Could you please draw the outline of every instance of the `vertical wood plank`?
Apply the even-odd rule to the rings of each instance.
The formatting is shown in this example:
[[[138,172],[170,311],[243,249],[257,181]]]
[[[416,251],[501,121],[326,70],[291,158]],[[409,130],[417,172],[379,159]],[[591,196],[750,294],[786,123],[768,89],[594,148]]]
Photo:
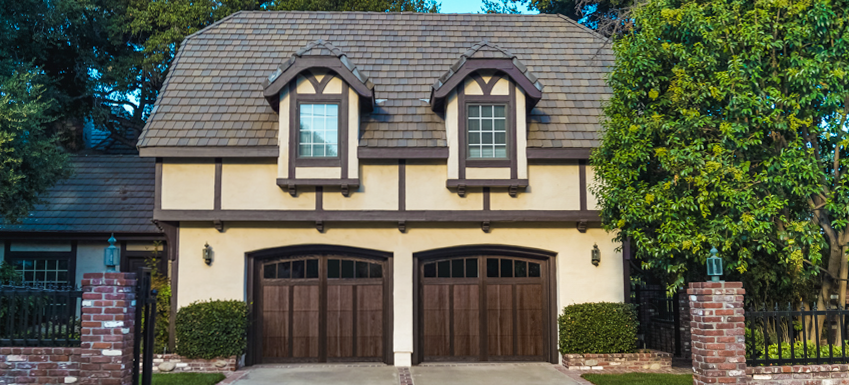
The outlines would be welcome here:
[[[425,356],[449,356],[450,338],[448,327],[450,321],[448,309],[448,285],[423,285],[423,296],[422,300],[423,306],[423,348]]]
[[[454,306],[453,318],[454,330],[453,336],[454,342],[454,356],[471,356],[478,357],[480,354],[480,327],[479,286],[475,285],[454,285],[454,298],[453,302]]]
[[[327,290],[327,354],[328,358],[354,357],[353,344],[353,306],[352,287],[349,285],[328,285]]]
[[[384,312],[382,299],[383,297],[383,287],[379,285],[360,285],[357,291],[357,300],[358,308],[356,314],[356,331],[357,345],[356,357],[381,357],[383,354],[383,338],[384,334],[383,321]]]
[[[293,318],[292,322],[293,326],[293,348],[292,357],[297,358],[319,358],[319,352],[319,286],[316,285],[293,286],[294,295],[293,300]]]

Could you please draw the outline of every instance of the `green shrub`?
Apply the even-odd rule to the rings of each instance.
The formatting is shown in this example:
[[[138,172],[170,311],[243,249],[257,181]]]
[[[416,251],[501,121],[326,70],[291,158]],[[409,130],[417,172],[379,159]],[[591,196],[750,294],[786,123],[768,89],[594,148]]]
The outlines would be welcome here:
[[[179,310],[176,317],[176,336],[177,340],[176,353],[187,358],[199,358],[208,359],[242,355],[246,349],[247,343],[246,337],[248,322],[248,308],[245,302],[235,300],[225,301],[212,301],[206,302],[196,302]]]
[[[628,353],[633,352],[636,348],[638,321],[635,306],[631,304],[601,302],[571,305],[564,308],[562,315],[558,318],[560,351],[564,354],[595,354]]]

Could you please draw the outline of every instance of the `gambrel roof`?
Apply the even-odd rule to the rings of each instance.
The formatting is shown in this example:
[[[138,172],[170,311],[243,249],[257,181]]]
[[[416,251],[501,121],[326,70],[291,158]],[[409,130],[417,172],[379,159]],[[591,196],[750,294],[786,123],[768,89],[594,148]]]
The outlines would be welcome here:
[[[613,55],[603,37],[565,17],[556,15],[294,12],[245,11],[234,14],[187,38],[182,45],[139,142],[139,147],[202,147],[212,152],[226,148],[276,148],[278,116],[263,96],[263,83],[294,55],[313,41],[313,49],[327,50],[327,55],[337,55],[340,51],[373,86],[374,110],[361,115],[361,147],[446,147],[444,118],[431,109],[429,99],[434,85],[473,46],[480,45],[471,58],[513,56],[543,89],[542,98],[529,115],[528,146],[532,148],[592,148],[598,146],[602,104],[611,96],[604,79],[613,63]],[[320,39],[333,44],[316,47],[315,42]]]

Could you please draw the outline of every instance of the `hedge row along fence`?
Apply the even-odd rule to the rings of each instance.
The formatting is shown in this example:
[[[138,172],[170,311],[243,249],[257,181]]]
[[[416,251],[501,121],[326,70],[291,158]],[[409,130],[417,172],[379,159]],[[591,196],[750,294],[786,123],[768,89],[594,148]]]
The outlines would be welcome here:
[[[211,301],[205,302],[196,302],[182,308],[177,312],[176,321],[176,353],[181,356],[187,358],[214,359],[212,358],[239,356],[245,352],[247,345],[248,307],[245,302],[235,300],[227,301]]]

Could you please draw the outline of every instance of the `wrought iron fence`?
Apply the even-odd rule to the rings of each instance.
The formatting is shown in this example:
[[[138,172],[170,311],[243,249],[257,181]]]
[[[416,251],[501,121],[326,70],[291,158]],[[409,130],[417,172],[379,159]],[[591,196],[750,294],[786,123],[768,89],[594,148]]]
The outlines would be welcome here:
[[[0,346],[6,346],[35,347],[40,346],[69,347],[80,346],[80,301],[82,297],[82,291],[73,287],[45,286],[33,286],[0,286]]]
[[[849,311],[841,307],[818,310],[815,305],[807,308],[803,303],[796,307],[787,304],[786,306],[775,305],[771,311],[765,308],[745,311],[745,331],[747,363],[752,366],[775,365],[842,364],[849,362],[849,334],[847,328],[847,318]]]

